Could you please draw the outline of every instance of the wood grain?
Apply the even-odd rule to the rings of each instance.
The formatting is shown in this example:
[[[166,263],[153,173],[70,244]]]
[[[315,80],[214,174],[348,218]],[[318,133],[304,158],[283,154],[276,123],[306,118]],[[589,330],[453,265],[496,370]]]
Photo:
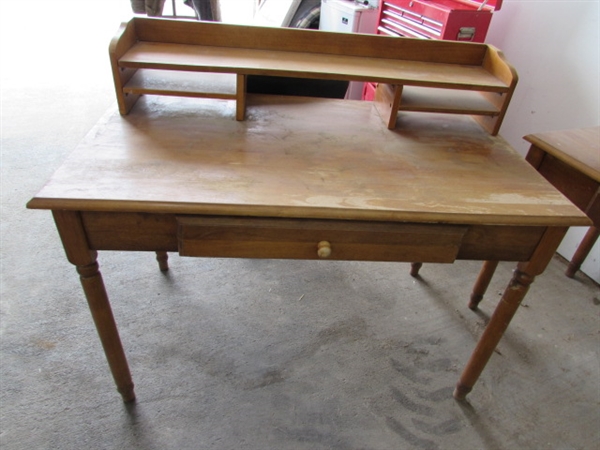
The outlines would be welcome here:
[[[249,96],[248,119],[237,123],[231,113],[234,106],[228,101],[167,97],[143,98],[128,117],[122,117],[113,109],[89,134],[42,190],[29,204],[31,208],[99,211],[337,219],[495,225],[565,226],[589,224],[588,219],[543,178],[499,137],[491,137],[468,117],[420,114],[398,118],[404,124],[401,130],[389,131],[368,102],[269,96]]]
[[[310,51],[294,52],[248,48],[215,47],[204,45],[189,45],[140,41],[133,45],[119,60],[119,67],[233,73],[327,79],[398,83],[419,86],[442,87],[487,91],[503,92],[507,91],[507,85],[480,66],[449,64],[441,62],[415,61],[400,59],[365,57],[331,54],[321,54]]]
[[[164,95],[187,96],[205,98],[236,99],[236,76],[232,74],[206,73],[190,73],[175,71],[159,70],[139,69],[125,85],[122,92],[134,94],[145,94]]]
[[[467,226],[424,224],[378,223],[327,220],[208,217],[178,216],[178,226],[179,252],[182,256],[251,257],[255,258],[320,259],[324,256],[318,254],[319,244],[325,243],[332,250],[326,254],[328,259],[337,260],[388,261],[411,261],[416,259],[426,262],[454,262]]]
[[[373,35],[327,32],[314,30],[233,25],[204,22],[191,22],[145,18],[135,18],[124,26],[135,28],[135,33],[140,41],[150,42],[237,48],[247,49],[260,48],[267,50],[290,52],[305,52],[340,55],[363,57],[398,59],[481,66],[486,56],[488,46],[484,44],[414,39],[402,39]]]
[[[499,115],[500,111],[497,106],[489,102],[478,92],[467,92],[448,89],[422,88],[410,86],[403,89],[399,109],[403,111],[437,112],[444,113],[471,114],[495,116]]]
[[[600,183],[600,126],[581,129],[562,130],[526,135],[524,139],[546,152],[563,161],[572,167],[596,181]]]

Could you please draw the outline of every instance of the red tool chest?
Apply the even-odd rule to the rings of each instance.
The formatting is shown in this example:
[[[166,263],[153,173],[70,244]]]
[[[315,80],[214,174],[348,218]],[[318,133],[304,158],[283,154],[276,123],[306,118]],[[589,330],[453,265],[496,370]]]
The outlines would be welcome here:
[[[484,42],[491,20],[493,11],[501,9],[502,0],[382,0],[380,5],[378,25],[378,33],[401,37],[453,40],[463,41]]]
[[[493,12],[501,8],[502,0],[381,0],[379,7],[379,15],[377,33],[397,37],[480,42],[484,42],[491,20]],[[363,100],[373,100],[375,86],[371,83],[365,83],[363,94]]]

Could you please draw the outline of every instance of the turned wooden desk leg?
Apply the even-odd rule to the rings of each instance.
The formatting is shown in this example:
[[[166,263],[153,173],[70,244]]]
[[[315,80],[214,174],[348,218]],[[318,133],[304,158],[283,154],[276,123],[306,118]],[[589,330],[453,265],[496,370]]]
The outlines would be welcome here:
[[[543,272],[552,258],[568,228],[547,228],[530,261],[519,263],[515,272],[486,327],[461,375],[453,394],[454,398],[458,400],[464,400],[466,396],[473,388],[522,301],[535,277]]]
[[[70,211],[53,211],[54,218],[69,261],[76,266],[87,301],[111,371],[119,392],[125,402],[135,401],[134,387],[126,358],[102,278],[98,268],[96,251],[90,250],[79,213]]]
[[[485,261],[480,272],[473,288],[468,307],[472,310],[476,310],[484,295],[488,288],[499,262],[497,261]]]
[[[568,278],[573,278],[588,255],[600,235],[600,229],[592,225],[589,229],[578,247],[571,260],[565,273]]]
[[[169,270],[168,261],[168,256],[167,252],[161,251],[157,251],[156,254],[156,259],[158,262],[160,271],[165,272]]]
[[[423,264],[424,263],[411,263],[411,267],[410,274],[412,277],[416,277],[419,275],[419,271]]]

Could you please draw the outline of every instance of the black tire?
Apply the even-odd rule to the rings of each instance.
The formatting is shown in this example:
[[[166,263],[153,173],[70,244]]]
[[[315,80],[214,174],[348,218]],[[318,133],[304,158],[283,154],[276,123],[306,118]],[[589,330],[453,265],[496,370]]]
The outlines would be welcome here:
[[[346,81],[280,77],[253,75],[247,76],[247,92],[252,93],[330,98],[344,99],[350,82]],[[289,27],[296,28],[319,29],[321,0],[303,0],[293,17],[290,23]]]
[[[319,29],[320,18],[321,0],[303,0],[290,22],[289,28]]]

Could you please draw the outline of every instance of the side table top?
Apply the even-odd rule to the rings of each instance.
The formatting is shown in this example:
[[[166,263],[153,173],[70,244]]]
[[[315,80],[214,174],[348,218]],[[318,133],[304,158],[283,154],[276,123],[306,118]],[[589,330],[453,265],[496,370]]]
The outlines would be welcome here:
[[[532,134],[525,136],[524,139],[541,149],[568,164],[596,181],[600,181],[600,126],[595,127],[563,130]]]

